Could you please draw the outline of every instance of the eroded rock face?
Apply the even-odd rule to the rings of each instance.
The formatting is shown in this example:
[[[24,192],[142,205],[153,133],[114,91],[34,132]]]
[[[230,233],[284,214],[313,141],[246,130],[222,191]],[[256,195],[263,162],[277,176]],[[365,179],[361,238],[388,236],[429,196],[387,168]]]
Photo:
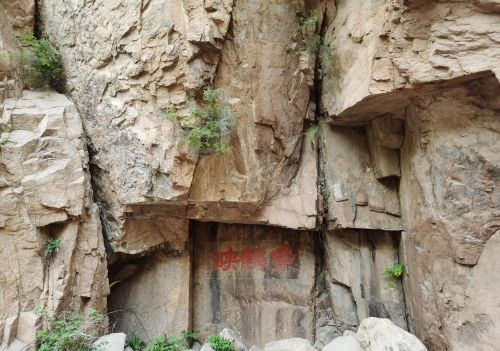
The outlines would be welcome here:
[[[318,277],[318,296],[316,302],[316,339],[322,343],[321,347],[347,330],[356,330],[359,325],[360,321],[368,317],[376,317],[389,318],[402,328],[407,329],[404,298],[401,281],[384,276],[384,268],[393,266],[398,260],[398,234],[382,231],[354,230],[350,229],[329,231],[323,234],[324,252],[324,258],[321,264],[324,270],[323,275]]]
[[[406,293],[415,331],[431,349],[476,350],[495,350],[499,341],[500,311],[498,307],[498,296],[500,276],[493,260],[492,252],[499,250],[498,234],[499,228],[500,134],[499,113],[491,109],[491,97],[500,91],[498,81],[491,79],[461,87],[417,101],[407,112],[406,135],[401,154],[402,166],[401,198],[403,217],[405,225],[404,246],[407,264],[409,269]],[[481,97],[481,87],[487,87],[488,94],[485,99]]]
[[[315,239],[312,233],[260,226],[212,224],[197,223],[194,231],[193,328],[205,335],[212,335],[228,325],[240,334],[245,345],[254,344],[261,348],[265,343],[287,337],[300,337],[312,340],[314,331]]]
[[[86,148],[81,121],[74,105],[63,95],[50,92],[34,92],[24,91],[21,98],[5,100],[0,126],[1,133],[0,160],[0,250],[3,263],[0,268],[0,332],[3,347],[16,339],[27,344],[33,340],[37,316],[31,312],[37,305],[46,306],[50,317],[63,310],[84,310],[92,307],[102,311],[106,309],[106,297],[108,293],[107,272],[103,240],[97,207],[92,200]],[[43,257],[48,239],[62,239],[61,249],[50,257]]]
[[[123,245],[129,226],[125,223],[140,205],[165,205],[164,213],[205,220],[248,223],[263,223],[295,228],[316,228],[316,143],[302,144],[304,120],[315,118],[309,98],[313,81],[314,53],[300,53],[296,46],[299,14],[307,15],[308,8],[305,1],[270,3],[266,1],[236,2],[228,0],[206,2],[198,0],[166,2],[158,0],[85,3],[45,0],[40,2],[45,32],[61,48],[68,77],[68,90],[83,116],[91,147],[94,181],[105,212],[104,218],[107,235],[116,251],[129,251]],[[163,119],[164,110],[171,106],[177,106],[179,116],[188,116],[200,99],[201,89],[212,84],[224,88],[227,100],[235,111],[238,119],[238,128],[231,141],[231,151],[226,155],[195,155],[183,139],[179,126],[174,122]],[[231,17],[232,25],[228,32]]]
[[[133,334],[151,343],[158,335],[181,335],[181,331],[190,330],[191,298],[191,259],[186,246],[188,242],[183,242],[184,247],[181,251],[165,250],[160,250],[143,258],[116,264],[110,267],[110,276],[112,287],[108,308],[111,321],[114,325],[114,330]]]
[[[402,226],[401,222],[397,179],[391,178],[378,180],[375,168],[376,164],[370,154],[370,150],[365,130],[361,128],[332,126],[325,123],[322,126],[322,149],[321,153],[324,182],[321,192],[327,208],[326,220],[329,229],[346,228],[378,229],[387,230],[401,230]],[[399,172],[399,163],[395,167]]]
[[[323,63],[326,73],[323,82],[323,102],[325,110],[334,123],[344,124],[366,122],[386,112],[397,112],[409,104],[411,97],[455,85],[454,79],[471,80],[487,71],[498,72],[500,61],[500,49],[498,42],[500,23],[498,12],[492,11],[498,8],[497,1],[403,1],[358,0],[354,1],[343,1],[338,4],[337,15],[324,36],[333,54]]]
[[[2,101],[7,98],[19,97],[23,88],[23,84],[21,76],[20,61],[21,54],[20,47],[15,36],[25,31],[32,31],[34,23],[34,9],[35,5],[33,0],[7,0],[0,3],[0,98],[0,112],[2,108]]]

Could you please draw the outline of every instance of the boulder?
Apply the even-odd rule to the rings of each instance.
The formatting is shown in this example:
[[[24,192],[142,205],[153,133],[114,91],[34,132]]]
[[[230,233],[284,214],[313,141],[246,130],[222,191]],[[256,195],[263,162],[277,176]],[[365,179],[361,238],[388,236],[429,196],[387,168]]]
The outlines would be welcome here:
[[[228,340],[232,341],[235,349],[235,351],[246,351],[248,350],[241,340],[241,338],[237,333],[237,332],[229,328],[224,328],[220,334],[220,336],[221,336]]]
[[[100,337],[95,343],[94,341],[94,346],[98,347],[100,351],[124,351],[125,347],[126,339],[126,333],[113,333]]]
[[[323,348],[322,351],[364,351],[360,344],[355,337],[351,335],[343,336],[336,338]]]
[[[388,319],[371,317],[363,320],[361,323],[357,333],[356,338],[363,348],[367,351],[385,351],[389,350],[394,351],[427,351],[427,349],[417,337],[396,326]],[[332,348],[325,351],[333,351],[336,350]]]
[[[210,345],[210,343],[206,343],[201,347],[200,351],[214,351]]]
[[[308,340],[300,338],[290,338],[268,343],[264,347],[264,351],[314,351],[316,350],[311,344]]]

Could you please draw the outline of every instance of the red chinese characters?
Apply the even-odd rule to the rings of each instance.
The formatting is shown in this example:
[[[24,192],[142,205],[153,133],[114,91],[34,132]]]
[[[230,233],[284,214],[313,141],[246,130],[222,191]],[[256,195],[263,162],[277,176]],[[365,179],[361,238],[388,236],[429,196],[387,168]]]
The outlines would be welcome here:
[[[230,248],[225,251],[219,251],[215,253],[214,259],[214,263],[213,265],[214,269],[222,269],[226,271],[236,269],[236,265],[239,263],[238,254],[240,253]]]
[[[284,243],[279,247],[271,252],[271,262],[273,267],[273,271],[280,270],[286,270],[290,269],[295,271],[298,269],[295,267],[298,256],[298,254],[292,252],[292,250],[289,244]]]
[[[240,269],[244,271],[249,271],[255,269],[265,271],[269,261],[272,272],[281,271],[286,271],[290,270],[296,272],[297,268],[299,254],[294,252],[288,243],[283,243],[282,245],[270,252],[270,259],[267,258],[265,247],[246,247],[239,251],[232,249],[231,247],[223,251],[217,251],[213,257],[213,269],[218,270],[220,269],[225,271],[236,270]]]
[[[257,268],[265,271],[266,264],[265,249],[262,247],[251,247],[245,248],[241,251],[241,269],[246,271]]]

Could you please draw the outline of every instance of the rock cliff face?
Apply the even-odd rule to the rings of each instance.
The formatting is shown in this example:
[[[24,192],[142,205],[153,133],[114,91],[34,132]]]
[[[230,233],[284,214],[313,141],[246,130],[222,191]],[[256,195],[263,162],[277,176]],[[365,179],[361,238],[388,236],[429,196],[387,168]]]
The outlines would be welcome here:
[[[75,107],[65,96],[50,92],[35,92],[25,91],[21,97],[4,100],[0,127],[2,131],[0,170],[0,232],[2,263],[0,270],[1,303],[0,316],[0,334],[3,338],[2,347],[15,340],[28,344],[32,341],[38,317],[32,311],[37,305],[46,306],[51,315],[64,310],[84,310],[92,307],[101,310],[106,309],[106,298],[109,292],[107,280],[107,266],[104,254],[104,244],[97,206],[92,200],[86,148],[81,121]],[[54,256],[44,253],[48,240],[62,240],[62,246]]]
[[[66,310],[107,310],[116,331],[136,334],[148,341],[161,334],[174,335],[191,328],[212,335],[229,325],[239,331],[244,342],[261,346],[281,338],[306,337],[320,349],[337,336],[357,330],[366,317],[390,318],[395,325],[417,334],[430,350],[496,350],[500,339],[500,276],[494,265],[500,248],[500,113],[500,6],[498,1],[362,0],[124,0],[102,1],[10,0],[0,3],[0,252],[5,263],[0,268],[0,349],[13,350],[32,341],[40,320],[32,311],[39,304],[53,317]],[[225,101],[238,119],[226,153],[198,153],[187,143],[184,128],[201,102],[205,87],[223,88]],[[16,36],[27,30],[46,37],[60,50],[65,73],[65,95],[29,89],[23,81],[22,52]],[[384,276],[384,271],[400,261],[406,267],[402,280]],[[46,245],[52,239],[62,239],[60,250],[44,258]],[[176,112],[176,120],[165,118],[167,110]]]

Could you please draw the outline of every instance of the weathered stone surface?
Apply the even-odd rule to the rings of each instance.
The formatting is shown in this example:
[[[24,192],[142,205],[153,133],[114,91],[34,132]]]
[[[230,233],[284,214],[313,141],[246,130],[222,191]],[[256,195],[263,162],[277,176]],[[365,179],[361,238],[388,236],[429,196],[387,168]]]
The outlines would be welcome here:
[[[271,2],[264,0],[236,2],[233,11],[233,35],[226,40],[214,85],[223,87],[234,102],[233,107],[238,117],[239,129],[232,142],[231,152],[224,156],[214,155],[200,158],[197,165],[189,198],[190,202],[189,217],[197,219],[235,222],[258,223],[266,223],[294,228],[313,229],[316,225],[316,150],[314,143],[303,143],[303,128],[305,119],[311,114],[310,91],[313,82],[314,54],[294,49],[294,34],[299,26],[298,12],[307,15],[306,2],[282,0]]]
[[[337,338],[336,338],[323,348],[322,347],[322,351],[363,351],[363,349],[357,340],[354,336],[342,336]]]
[[[94,346],[98,349],[102,351],[124,351],[126,339],[126,333],[113,333],[101,337],[94,342]]]
[[[398,112],[408,105],[412,97],[438,90],[457,83],[448,80],[470,80],[489,71],[497,71],[500,64],[500,48],[498,44],[500,29],[500,16],[492,10],[499,8],[496,1],[431,1],[408,1],[398,0],[389,2],[378,0],[367,1],[355,0],[338,3],[337,16],[326,32],[325,41],[332,51],[331,57],[323,63],[326,72],[323,82],[323,106],[333,122],[342,124],[367,121],[387,112]]]
[[[314,311],[315,241],[312,233],[250,225],[240,225],[208,224],[197,223],[194,230],[194,264],[193,329],[199,331],[204,335],[211,335],[228,325],[240,334],[245,344],[254,344],[261,348],[266,342],[288,337],[302,337],[312,340],[313,336]]]
[[[136,258],[132,261],[116,262],[110,268],[110,280],[112,287],[108,309],[111,313],[111,320],[115,325],[115,330],[134,334],[149,342],[159,335],[181,335],[182,331],[191,330],[190,321],[191,317],[191,259],[187,247],[187,231],[183,239],[178,243],[184,247],[180,250],[165,249],[155,252],[144,258]],[[127,267],[128,273],[122,270]]]
[[[314,349],[309,341],[301,338],[292,338],[288,339],[285,339],[268,343],[266,343],[264,347],[264,351],[314,351]]]
[[[461,87],[424,99],[417,100],[407,113],[406,134],[401,154],[402,178],[400,190],[405,232],[403,239],[406,264],[409,270],[405,286],[407,301],[415,333],[433,350],[447,349],[493,351],[500,341],[498,332],[500,324],[499,298],[498,294],[500,278],[492,253],[499,251],[498,232],[499,228],[500,134],[499,113],[488,108],[489,102],[481,97],[480,82]],[[488,97],[500,91],[498,81],[489,79]]]
[[[108,291],[107,272],[103,241],[97,207],[92,201],[85,141],[83,137],[80,118],[73,104],[62,95],[50,92],[34,92],[24,91],[22,98],[5,100],[0,125],[2,143],[0,149],[0,250],[3,263],[0,267],[0,337],[3,348],[16,338],[27,345],[33,341],[37,317],[30,312],[37,305],[46,306],[50,317],[61,310],[71,309],[78,311],[92,307],[101,310],[105,309]],[[53,257],[43,257],[46,243],[51,238],[62,239],[62,246]]]
[[[302,53],[292,48],[297,40],[294,35],[299,25],[298,13],[307,14],[306,1],[270,3],[263,0],[233,4],[232,0],[203,1],[197,0],[167,2],[156,0],[145,2],[137,0],[80,4],[45,0],[41,4],[44,27],[49,36],[61,49],[67,70],[69,92],[83,115],[85,128],[91,141],[93,172],[98,196],[103,204],[106,231],[116,251],[128,251],[122,244],[127,233],[126,218],[133,217],[132,206],[151,204],[165,205],[164,211],[187,211],[187,216],[197,219],[247,223],[263,223],[295,228],[316,228],[316,157],[315,144],[302,145],[304,120],[314,115],[308,100],[313,80],[314,55]],[[188,116],[199,100],[201,89],[212,84],[224,88],[226,97],[238,116],[238,129],[231,142],[231,151],[226,155],[209,155],[197,157],[183,140],[178,125],[162,118],[163,110],[173,105],[177,107],[179,116]],[[231,35],[225,41],[231,17]]]
[[[365,351],[384,351],[388,350],[399,351],[427,351],[427,349],[418,338],[393,324],[389,319],[377,318],[370,317],[365,319],[361,322],[358,330],[356,334],[356,338]]]
[[[389,318],[402,328],[407,329],[403,291],[400,281],[391,280],[383,275],[384,269],[392,266],[398,262],[398,255],[397,234],[379,231],[353,230],[336,230],[323,233],[324,257],[322,264],[325,274],[318,283],[319,296],[317,301],[316,314],[316,328],[317,334],[327,333],[331,340],[336,336],[340,336],[345,330],[356,330],[361,320],[370,316]]]
[[[16,35],[25,31],[29,31],[33,30],[34,20],[34,10],[35,4],[34,0],[5,0],[0,3],[0,115],[2,108],[2,103],[4,99],[9,98],[19,97],[23,88],[20,65],[20,48],[16,39]]]
[[[219,335],[232,342],[236,351],[246,351],[248,350],[241,340],[241,336],[235,331],[229,328],[224,328],[220,334]]]
[[[397,187],[397,182],[393,179],[378,180],[375,174],[364,129],[358,128],[331,126],[325,123],[322,126],[322,157],[324,181],[323,197],[326,201],[328,210],[326,217],[329,229],[342,228],[357,228],[391,230],[398,230],[402,228]]]

